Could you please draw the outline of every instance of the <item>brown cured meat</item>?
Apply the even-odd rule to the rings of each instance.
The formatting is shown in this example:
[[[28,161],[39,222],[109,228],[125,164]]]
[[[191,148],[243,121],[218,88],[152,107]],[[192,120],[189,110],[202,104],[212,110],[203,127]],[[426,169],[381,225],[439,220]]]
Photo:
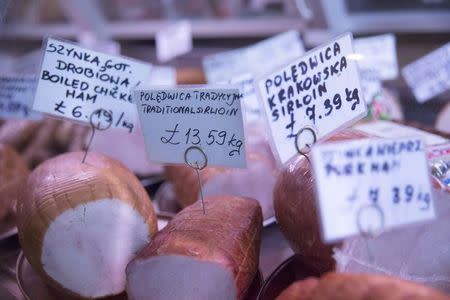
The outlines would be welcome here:
[[[204,197],[223,195],[228,195],[252,198],[258,200],[262,208],[264,220],[274,216],[273,203],[273,190],[279,171],[268,144],[264,141],[254,145],[248,150],[247,161],[247,168],[243,169],[237,169],[221,167],[207,167],[199,171],[201,180]],[[176,200],[183,208],[199,200],[200,192],[196,171],[187,165],[165,166],[165,173],[168,180],[173,184]]]
[[[20,120],[6,120],[0,128],[0,143],[9,145],[16,149],[17,151],[21,151],[29,142],[29,141],[33,139],[35,134],[39,129],[42,125],[44,123],[40,121]]]
[[[152,299],[243,299],[254,277],[257,273],[262,224],[262,218],[261,209],[257,201],[249,198],[226,196],[218,196],[205,199],[206,215],[204,215],[201,204],[197,202],[186,208],[176,215],[162,231],[158,232],[154,239],[127,267],[127,292],[130,298],[135,300],[146,299],[152,294]]]
[[[176,196],[176,200],[182,207],[186,207],[194,203],[198,199],[200,191],[196,171],[192,168],[186,165],[166,165],[165,168],[165,175],[168,180],[173,183],[174,191]],[[204,184],[211,178],[217,175],[232,170],[227,168],[219,167],[207,167],[199,171],[202,184]]]
[[[49,158],[54,154],[53,151],[49,151],[54,147],[54,136],[60,124],[60,120],[48,118],[44,120],[40,128],[35,134],[34,138],[26,147],[22,153],[22,157],[27,161],[28,165],[34,167],[43,161]],[[44,156],[47,154],[49,156]]]
[[[278,178],[274,191],[274,205],[276,218],[282,232],[289,242],[294,252],[299,253],[306,258],[305,262],[321,273],[335,269],[335,262],[332,256],[332,249],[334,245],[326,245],[321,241],[320,223],[316,207],[315,192],[315,185],[310,162],[303,156],[298,155],[288,162]],[[367,135],[359,131],[348,129],[329,137],[324,143],[330,142],[365,138]]]
[[[14,149],[7,145],[0,144],[0,220],[7,216],[11,212],[15,209],[16,204],[19,191],[23,185],[29,173],[28,167],[25,162]]]
[[[320,279],[312,278],[296,282],[287,288],[276,300],[375,300],[379,299],[388,300],[446,300],[450,299],[449,297],[437,291],[424,286],[397,278],[377,275],[336,273],[328,273]]]

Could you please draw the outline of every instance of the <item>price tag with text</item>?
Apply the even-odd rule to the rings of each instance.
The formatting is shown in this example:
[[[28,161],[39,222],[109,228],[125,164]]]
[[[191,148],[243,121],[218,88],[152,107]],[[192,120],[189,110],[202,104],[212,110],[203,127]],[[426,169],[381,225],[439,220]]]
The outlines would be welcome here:
[[[224,52],[204,57],[203,64],[208,83],[213,83],[226,82],[230,80],[234,77],[249,73],[253,76],[261,76],[286,63],[300,56],[304,53],[304,47],[302,41],[298,32],[292,30],[274,36],[268,39],[247,47]]]
[[[357,57],[358,64],[362,72],[363,71],[372,71],[376,72],[381,80],[392,80],[398,77],[398,66],[396,48],[396,39],[394,34],[384,34],[363,38],[358,38],[354,40],[354,50]]]
[[[202,161],[206,160],[208,165],[216,165],[241,168],[246,167],[243,121],[239,90],[234,88],[192,87],[178,88],[157,88],[145,90],[135,90],[133,95],[138,111],[150,161],[165,163],[186,163],[186,150],[192,146],[199,147],[206,157],[199,157]]]
[[[429,171],[425,153],[425,144],[418,138],[403,138],[399,139],[366,139],[317,145],[312,148],[312,161],[314,173],[316,180],[316,192],[322,227],[323,241],[328,242],[334,242],[350,236],[370,232],[380,232],[398,226],[431,220],[435,217]]]
[[[450,43],[447,43],[446,45],[428,54],[414,62],[409,64],[402,69],[402,74],[408,85],[411,88],[416,99],[419,103],[423,103],[444,92],[450,89]]]
[[[131,90],[148,80],[151,69],[151,65],[124,57],[114,56],[83,48],[71,43],[49,38],[46,43],[35,95],[33,109],[58,117],[89,123],[89,118],[95,110],[102,109],[108,112],[112,123],[111,128],[121,128],[131,133],[137,120],[137,114],[132,99]]]
[[[42,115],[32,110],[33,101],[36,82],[35,78],[31,77],[9,75],[7,76],[0,76],[0,117],[4,119],[26,119],[37,120],[42,119]]]
[[[315,127],[319,139],[324,137],[339,129],[352,124],[367,115],[367,108],[362,96],[361,86],[356,61],[349,59],[349,55],[353,54],[352,41],[352,35],[348,33],[327,44],[311,50],[304,56],[275,72],[261,78],[256,81],[271,133],[272,139],[272,146],[283,164],[297,153],[295,142],[298,132],[307,126]]]

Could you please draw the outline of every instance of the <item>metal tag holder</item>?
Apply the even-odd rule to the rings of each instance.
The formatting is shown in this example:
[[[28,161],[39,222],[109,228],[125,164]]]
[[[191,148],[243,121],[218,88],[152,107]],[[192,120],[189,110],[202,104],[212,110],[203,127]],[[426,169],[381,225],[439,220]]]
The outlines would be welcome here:
[[[184,159],[186,164],[190,167],[194,169],[195,169],[197,176],[200,192],[201,202],[204,216],[205,214],[206,216],[206,211],[204,201],[201,179],[199,171],[205,168],[208,164],[208,159],[206,154],[203,149],[197,146],[190,146],[185,150],[184,155]],[[193,151],[197,151],[200,152],[203,157],[203,160],[200,165],[197,160],[194,162],[189,162],[188,154]]]

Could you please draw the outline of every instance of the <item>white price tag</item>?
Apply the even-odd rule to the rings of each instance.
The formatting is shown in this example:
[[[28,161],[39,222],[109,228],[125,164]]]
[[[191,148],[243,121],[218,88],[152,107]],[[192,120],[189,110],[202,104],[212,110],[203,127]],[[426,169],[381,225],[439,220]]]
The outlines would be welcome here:
[[[191,23],[187,21],[181,21],[170,25],[157,32],[155,36],[157,57],[160,62],[166,62],[176,57],[187,53],[191,51],[193,47],[193,39],[192,34]]]
[[[262,118],[262,113],[260,109],[260,104],[258,100],[257,95],[254,84],[254,77],[249,74],[244,74],[239,76],[233,77],[229,82],[233,85],[237,85],[243,97],[241,101],[244,105],[245,119],[247,123],[259,122]]]
[[[278,154],[279,160],[283,163],[295,155],[297,151],[295,145],[295,137],[302,128],[313,125],[316,129],[318,138],[322,138],[341,128],[349,125],[367,115],[367,108],[362,96],[361,86],[356,62],[347,58],[353,53],[352,46],[352,35],[348,33],[325,45],[314,49],[304,56],[281,69],[267,76],[260,78],[257,82],[258,88],[271,133],[274,152]]]
[[[0,117],[6,119],[25,119],[38,120],[42,118],[42,115],[32,110],[33,101],[36,82],[35,78],[31,77],[17,76],[8,75],[10,76],[0,76]]]
[[[316,145],[312,150],[312,161],[314,173],[316,180],[316,191],[322,226],[323,240],[328,243],[335,242],[346,237],[372,231],[382,231],[394,227],[433,219],[435,215],[432,197],[429,172],[424,149],[424,144],[419,138],[404,138],[395,140],[377,139],[366,139],[344,142]]]
[[[442,47],[428,54],[416,61],[405,66],[402,70],[402,74],[408,85],[411,88],[416,99],[419,103],[423,103],[440,94],[450,89],[450,42]]]
[[[394,34],[385,34],[364,38],[359,38],[354,40],[354,50],[359,66],[362,71],[371,70],[377,72],[381,80],[391,80],[398,77],[398,66],[396,48],[396,39]]]
[[[427,146],[439,144],[446,143],[448,140],[438,135],[434,134],[412,127],[388,121],[380,120],[373,122],[362,124],[355,126],[356,129],[360,130],[375,136],[385,138],[400,138],[409,137],[413,136],[418,137],[424,141]]]
[[[212,83],[227,82],[232,78],[246,73],[250,73],[254,76],[261,76],[286,63],[300,56],[304,53],[304,47],[298,32],[292,30],[277,35],[248,47],[233,50],[212,55],[205,57],[203,61],[204,68],[208,83]]]
[[[206,156],[208,165],[215,165],[244,168],[246,166],[243,122],[239,89],[231,89],[207,87],[182,87],[184,88],[138,90],[134,91],[134,100],[137,106],[148,154],[149,160],[164,163],[187,163],[184,156],[187,149],[192,146],[200,147]],[[206,159],[196,152],[201,165]]]
[[[34,101],[33,109],[59,117],[66,118],[77,121],[89,123],[91,114],[98,109],[103,109],[109,112],[111,128],[122,128],[131,133],[137,120],[137,115],[135,107],[132,103],[131,90],[148,80],[152,65],[127,58],[109,55],[80,47],[74,44],[49,38],[46,43]]]

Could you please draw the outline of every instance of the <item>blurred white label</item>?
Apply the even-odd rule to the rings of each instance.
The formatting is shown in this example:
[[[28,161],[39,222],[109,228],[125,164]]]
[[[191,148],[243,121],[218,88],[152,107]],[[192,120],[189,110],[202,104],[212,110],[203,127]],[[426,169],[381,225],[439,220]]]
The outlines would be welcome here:
[[[353,53],[352,44],[352,35],[347,33],[327,44],[316,48],[278,71],[259,79],[257,84],[271,133],[274,152],[278,154],[279,160],[284,163],[296,154],[295,139],[298,132],[303,128],[309,126],[315,127],[318,138],[322,138],[341,128],[348,126],[367,115],[367,108],[363,99],[357,65],[355,61],[347,58]]]
[[[262,116],[260,108],[260,104],[258,100],[257,95],[254,84],[254,78],[249,74],[244,74],[240,76],[233,77],[230,82],[232,85],[236,85],[238,86],[243,97],[241,101],[244,105],[245,119],[247,123],[259,122],[262,121]]]
[[[21,56],[14,59],[14,62],[11,67],[11,73],[23,75],[30,75],[34,77],[39,73],[39,69],[42,57],[42,50],[41,48],[27,53]]]
[[[298,32],[292,30],[287,32],[282,33],[250,46],[243,48],[224,52],[208,56],[203,59],[203,64],[208,83],[213,83],[226,82],[235,77],[240,75],[249,73],[255,77],[264,75],[300,56],[304,53],[304,47]]]
[[[411,88],[416,99],[419,103],[423,103],[444,92],[450,89],[450,42],[442,47],[409,64],[402,69],[402,74],[408,85]]]
[[[360,70],[359,75],[360,73],[361,84],[364,97],[366,104],[371,104],[376,96],[381,94],[382,92],[382,85],[380,80],[379,75],[376,71],[372,70]]]
[[[168,26],[164,28],[156,33],[156,47],[157,57],[160,62],[166,62],[176,57],[187,53],[191,51],[193,47],[193,41],[191,23],[188,21],[179,21]]]
[[[108,126],[112,128],[121,128],[131,133],[137,120],[136,108],[132,103],[131,90],[149,79],[151,65],[124,57],[110,55],[83,48],[78,45],[49,38],[44,47],[44,55],[39,76],[34,100],[33,109],[58,117],[65,118],[81,122],[89,123],[94,112],[103,109],[107,118]]]
[[[153,65],[152,70],[150,77],[150,85],[171,86],[175,86],[176,84],[176,69],[172,67],[160,66],[154,66]]]
[[[398,77],[398,66],[396,48],[396,39],[394,34],[385,34],[364,38],[358,38],[354,40],[354,49],[360,69],[363,71],[371,70],[377,72],[381,80],[391,80]]]
[[[136,90],[133,95],[137,106],[146,145],[149,160],[164,163],[193,163],[197,161],[200,167],[204,164],[244,168],[246,164],[244,132],[240,96],[238,89],[215,88],[208,86],[204,87],[192,87]],[[186,150],[192,146],[201,148],[201,150],[195,149],[186,154]]]
[[[428,166],[424,149],[424,143],[418,138],[387,139],[366,139],[335,143],[322,144],[314,146],[312,152],[312,161],[315,178],[323,237],[324,242],[331,243],[353,235],[363,233],[383,231],[395,227],[433,219],[435,217],[433,204]]]
[[[429,146],[439,144],[446,143],[448,140],[438,135],[434,134],[412,127],[388,121],[380,120],[372,122],[355,126],[356,129],[360,130],[375,136],[385,138],[391,138],[418,137],[425,142],[426,145]]]
[[[36,83],[36,79],[32,77],[14,76],[0,76],[0,117],[6,119],[27,119],[38,120],[42,118],[41,114],[32,110],[34,96],[34,92]]]
[[[81,32],[78,36],[78,40],[80,45],[84,47],[98,51],[103,53],[115,55],[120,55],[121,48],[119,43],[112,40],[101,40],[91,32]]]

